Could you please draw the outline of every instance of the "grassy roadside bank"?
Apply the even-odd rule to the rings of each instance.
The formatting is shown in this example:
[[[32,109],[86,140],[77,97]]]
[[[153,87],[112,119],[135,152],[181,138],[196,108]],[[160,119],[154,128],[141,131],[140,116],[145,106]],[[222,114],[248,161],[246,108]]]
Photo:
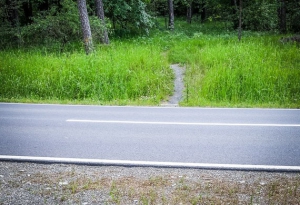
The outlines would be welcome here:
[[[176,46],[170,53],[172,60],[180,59],[179,63],[187,63],[187,69],[185,81],[186,85],[185,99],[181,104],[185,106],[214,106],[237,107],[287,107],[300,108],[300,47],[295,44],[284,45],[278,42],[279,37],[266,35],[257,37],[252,36],[244,37],[242,41],[238,42],[235,37],[229,36],[212,37],[206,36],[201,37],[201,40],[192,39]],[[181,51],[186,50],[186,52]]]
[[[180,106],[248,107],[300,108],[300,46],[295,43],[281,44],[279,35],[262,33],[245,32],[242,41],[238,43],[235,31],[226,31],[219,23],[209,24],[201,24],[196,22],[190,25],[178,20],[175,32],[157,31],[149,37],[139,37],[132,39],[114,40],[111,46],[98,46],[95,53],[87,57],[80,49],[63,53],[48,52],[45,48],[39,49],[0,51],[0,101],[11,102],[64,103],[77,104],[145,105],[158,105],[172,93],[174,75],[169,67],[170,63],[180,63],[186,65],[184,98]]]
[[[92,55],[87,56],[80,52],[68,53],[59,55],[44,53],[38,50],[29,52],[21,51],[0,51],[0,72],[1,70],[0,80],[2,84],[0,91],[0,101],[51,102],[97,104],[157,104],[169,94],[171,93],[172,85],[172,74],[168,66],[168,62],[160,54],[160,50],[150,45],[138,45],[137,43],[115,42],[111,46],[103,47],[98,47]]]

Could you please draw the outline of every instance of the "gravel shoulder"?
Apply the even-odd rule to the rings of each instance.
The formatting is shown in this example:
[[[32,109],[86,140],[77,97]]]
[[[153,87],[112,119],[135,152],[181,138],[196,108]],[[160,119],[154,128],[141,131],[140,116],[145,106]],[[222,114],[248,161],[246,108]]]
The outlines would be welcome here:
[[[8,162],[0,162],[0,204],[112,204],[300,204],[300,173],[251,172],[235,171],[189,169],[126,167],[92,166],[86,166],[55,164],[18,163]]]

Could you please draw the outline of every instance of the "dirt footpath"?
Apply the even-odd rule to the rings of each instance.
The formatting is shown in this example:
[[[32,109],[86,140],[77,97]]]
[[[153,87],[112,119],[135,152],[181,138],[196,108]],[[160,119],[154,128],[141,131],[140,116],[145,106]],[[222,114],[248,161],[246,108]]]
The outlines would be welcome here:
[[[179,104],[183,97],[184,85],[184,76],[185,68],[177,64],[174,64],[170,66],[174,73],[175,78],[174,81],[174,88],[173,95],[169,97],[168,101],[164,102],[161,103],[162,106],[179,106]]]

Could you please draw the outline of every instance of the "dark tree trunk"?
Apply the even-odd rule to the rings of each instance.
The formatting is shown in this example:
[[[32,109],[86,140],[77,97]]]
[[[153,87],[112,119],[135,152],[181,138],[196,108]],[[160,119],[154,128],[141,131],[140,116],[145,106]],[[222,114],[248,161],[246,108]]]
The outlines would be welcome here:
[[[239,0],[239,27],[238,38],[240,42],[242,35],[242,0]]]
[[[20,47],[21,46],[23,42],[22,37],[20,24],[19,17],[19,12],[17,8],[16,9],[15,8],[13,12],[14,20],[13,27],[17,28],[16,29],[16,34],[15,34],[18,46]]]
[[[11,28],[13,28],[13,32],[11,38],[12,36],[13,41],[17,42],[17,43],[19,47],[22,43],[22,39],[20,26],[19,15],[20,2],[19,2],[16,0],[8,0],[6,1],[7,9],[7,19],[10,23],[11,24]]]
[[[286,20],[286,1],[284,0],[279,0],[279,3],[280,5],[278,9],[279,23],[280,32],[282,33],[286,33],[287,29]]]
[[[12,27],[16,27],[19,23],[19,13],[18,11],[19,5],[17,0],[6,0],[6,2],[5,2],[7,6],[7,19],[10,23]]]
[[[92,52],[93,50],[93,45],[91,32],[88,15],[87,11],[86,2],[85,0],[77,0],[78,8],[80,16],[81,27],[83,35],[83,40],[85,48],[86,54],[88,54]]]
[[[194,1],[191,0],[189,3],[188,7],[187,8],[187,23],[191,24],[192,20],[192,2]]]
[[[201,14],[201,21],[204,22],[206,18],[206,5],[205,0],[202,0],[201,7],[200,16]]]
[[[100,38],[101,42],[101,43],[105,44],[109,44],[109,39],[106,26],[105,21],[105,16],[104,11],[103,4],[102,0],[95,0],[96,10],[97,15],[101,22],[103,26],[103,34],[101,40]]]
[[[29,0],[25,2],[24,1],[22,6],[24,13],[24,22],[22,23],[27,24],[33,23],[32,22],[33,12],[32,5],[31,1]]]
[[[239,12],[238,6],[236,0],[231,0],[232,12],[233,16],[233,20],[232,20],[234,25],[233,26],[234,29],[238,29],[239,27],[239,23],[237,15],[238,17],[238,10]]]
[[[168,26],[169,30],[174,30],[174,13],[173,0],[168,0],[169,17],[169,22]]]
[[[235,0],[234,0],[235,10],[236,8],[236,13],[239,13],[238,20],[238,39],[240,42],[242,35],[242,8],[243,10],[242,6],[242,2],[243,4],[242,0],[239,0],[239,5],[237,5],[237,1]]]
[[[45,0],[41,2],[39,6],[39,10],[42,11],[47,11],[49,8],[49,4],[48,0]]]
[[[112,19],[113,29],[116,30],[116,20],[114,16],[112,16]]]

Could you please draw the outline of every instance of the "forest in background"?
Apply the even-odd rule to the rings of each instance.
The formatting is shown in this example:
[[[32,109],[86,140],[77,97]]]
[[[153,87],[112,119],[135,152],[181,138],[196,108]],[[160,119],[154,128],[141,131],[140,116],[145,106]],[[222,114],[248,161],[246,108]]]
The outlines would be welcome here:
[[[0,101],[15,102],[62,103],[136,105],[158,105],[172,94],[174,76],[169,66],[175,62],[186,66],[184,98],[180,104],[184,106],[261,107],[300,108],[300,50],[299,46],[300,16],[300,1],[268,0],[263,1],[249,0],[156,0],[150,1],[134,0],[95,0],[91,1],[55,0],[1,0],[0,7],[1,28],[0,33]],[[83,26],[88,22],[89,29]]]
[[[105,31],[107,30],[110,37],[115,38],[131,37],[138,35],[149,35],[153,30],[157,28],[157,17],[165,17],[166,21],[166,28],[172,29],[177,27],[173,25],[174,19],[169,17],[171,12],[173,12],[173,18],[185,18],[188,23],[199,24],[206,22],[222,22],[224,26],[223,30],[236,30],[239,26],[239,18],[241,18],[241,26],[242,30],[260,31],[271,31],[277,33],[300,33],[300,4],[298,0],[216,0],[100,0],[87,0],[86,3],[90,26],[94,43],[101,43]],[[8,47],[23,47],[35,45],[47,45],[55,43],[63,50],[66,44],[82,40],[82,33],[77,3],[82,1],[66,0],[1,0],[0,7],[0,45],[2,50]],[[101,17],[97,8],[103,9],[103,16]],[[97,2],[101,2],[103,8],[98,7]],[[172,5],[172,10],[170,11],[170,5]],[[105,21],[100,21],[102,17]]]

